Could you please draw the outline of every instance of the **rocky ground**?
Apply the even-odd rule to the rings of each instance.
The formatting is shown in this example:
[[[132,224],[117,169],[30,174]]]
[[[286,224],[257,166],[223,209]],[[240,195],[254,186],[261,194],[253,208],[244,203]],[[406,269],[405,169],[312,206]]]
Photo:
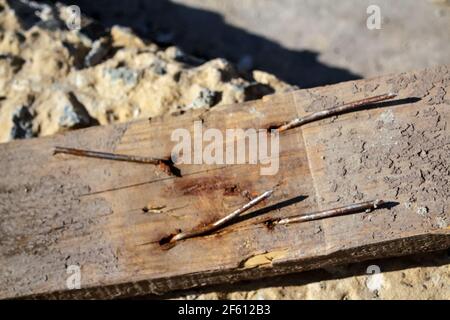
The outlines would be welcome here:
[[[187,299],[254,299],[258,300],[271,299],[324,299],[343,300],[366,299],[443,299],[448,300],[450,296],[449,282],[450,278],[450,270],[449,266],[450,260],[448,253],[425,254],[400,258],[387,259],[358,264],[347,265],[302,273],[258,282],[245,283],[238,286],[232,285],[226,287],[214,288],[200,295],[196,292],[191,292],[176,296],[170,296],[170,298]]]
[[[208,108],[220,104],[236,103],[259,98],[267,94],[288,90],[291,86],[264,72],[240,73],[228,61],[219,58],[207,61],[190,56],[173,46],[162,48],[152,42],[142,40],[127,28],[115,26],[108,30],[91,21],[83,21],[84,27],[78,32],[67,31],[66,24],[70,18],[61,6],[52,7],[33,2],[13,0],[6,2],[1,0],[0,25],[0,95],[1,99],[0,118],[0,142],[24,138],[49,135],[65,130],[155,116],[165,113],[178,113],[191,108]]]
[[[382,66],[368,64],[365,70],[363,58],[357,58],[352,71],[345,66],[350,53],[357,51],[353,45],[348,48],[347,54],[324,55],[335,62],[333,67],[319,60],[315,51],[288,50],[261,36],[255,36],[241,30],[262,16],[267,22],[278,17],[267,15],[277,13],[275,2],[229,1],[226,8],[235,8],[237,14],[255,17],[241,23],[241,28],[224,26],[223,20],[202,10],[160,1],[145,2],[155,10],[144,11],[140,1],[131,1],[124,17],[103,1],[78,1],[82,5],[91,2],[91,7],[82,6],[82,11],[101,19],[110,28],[105,28],[89,18],[83,18],[81,30],[71,31],[66,28],[71,19],[63,5],[50,6],[39,2],[20,0],[0,0],[0,142],[53,134],[61,131],[155,116],[167,113],[180,113],[193,108],[211,108],[220,104],[240,102],[259,98],[265,95],[292,90],[294,86],[280,80],[272,74],[253,70],[256,66],[274,72],[294,84],[306,86],[336,82],[373,74],[374,70],[383,73],[401,71],[381,58],[377,60]],[[214,298],[289,299],[305,298],[310,299],[406,298],[450,299],[450,258],[447,251],[435,254],[385,260],[362,264],[345,266],[263,281],[196,292],[181,293],[173,297],[192,299]],[[410,64],[418,68],[445,62],[450,51],[440,51],[434,36],[427,41],[428,52],[414,42],[407,42],[417,50]],[[157,10],[177,7],[181,26],[193,16],[202,20],[203,32],[182,36],[179,29],[173,29],[167,24],[158,24],[158,15],[171,22],[170,11],[157,12]],[[221,26],[220,41],[201,42],[199,36],[205,37],[210,22],[217,27],[217,22]],[[317,37],[302,43],[316,49],[332,47],[333,38]],[[443,28],[448,25],[438,17],[448,15],[437,6],[427,10],[438,10],[437,25]],[[281,29],[267,27],[265,32],[276,32],[282,41],[288,41]],[[236,10],[238,3],[248,9],[252,2],[257,10]],[[394,62],[401,59],[387,49],[383,58],[395,57]],[[202,6],[216,6],[220,2],[205,1]],[[273,54],[266,62],[258,52]],[[329,20],[330,12],[322,8],[322,15]],[[307,7],[321,9],[312,2],[306,1]],[[293,23],[297,20],[294,14],[285,24]],[[96,12],[95,7],[103,4],[105,10]],[[419,61],[427,52],[428,63]],[[415,28],[405,27],[406,33],[413,33]],[[443,37],[448,36],[448,29],[442,29]],[[183,2],[194,4],[200,1],[186,0]],[[228,62],[223,56],[231,58],[236,64]],[[155,23],[148,22],[149,17],[155,17]],[[337,56],[344,59],[340,62],[332,59]],[[123,26],[114,25],[113,21],[120,21]],[[134,17],[126,19],[126,15],[135,13]],[[408,47],[400,47],[399,52],[404,52]],[[134,31],[151,39],[137,36]],[[179,41],[182,48],[172,45]],[[448,48],[449,40],[441,48]],[[347,46],[353,42],[347,39]]]

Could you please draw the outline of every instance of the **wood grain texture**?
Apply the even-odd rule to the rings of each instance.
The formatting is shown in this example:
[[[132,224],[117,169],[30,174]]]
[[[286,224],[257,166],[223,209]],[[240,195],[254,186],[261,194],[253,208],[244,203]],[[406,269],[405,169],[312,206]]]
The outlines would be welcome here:
[[[50,137],[0,144],[0,298],[27,297],[52,298],[106,298],[165,293],[170,291],[272,276],[362,260],[450,248],[449,210],[450,180],[450,68],[443,66],[423,71],[350,82],[267,97],[259,101],[213,108],[209,111],[197,110],[181,115],[75,131]],[[304,114],[342,103],[391,91],[399,94],[395,101],[316,122],[283,133],[280,137],[280,169],[276,176],[260,176],[260,165],[179,165],[183,177],[170,176],[155,166],[52,154],[54,145],[137,155],[168,158],[175,143],[170,140],[171,131],[178,128],[193,130],[194,120],[202,120],[204,128],[268,128]],[[213,234],[183,241],[169,249],[161,247],[159,240],[179,230],[189,230],[223,216],[248,201],[248,197],[270,189],[279,184],[274,195],[237,222]],[[263,222],[269,218],[285,217],[377,198],[397,204],[369,213],[356,214],[268,229]],[[68,265],[80,265],[82,289],[70,291],[66,285]],[[144,207],[162,209],[145,213]]]

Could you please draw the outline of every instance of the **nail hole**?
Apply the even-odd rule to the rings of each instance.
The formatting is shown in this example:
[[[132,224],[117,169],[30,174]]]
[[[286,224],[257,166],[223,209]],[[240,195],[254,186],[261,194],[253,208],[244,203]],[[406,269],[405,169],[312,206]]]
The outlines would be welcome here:
[[[263,222],[266,227],[270,230],[273,230],[275,226],[276,222],[277,221],[280,219],[273,219],[271,218]]]
[[[182,177],[181,172],[181,170],[175,166],[170,156],[169,158],[162,161],[160,165],[162,169],[173,175],[177,177]]]
[[[161,238],[159,242],[160,246],[163,246],[169,244],[171,240],[175,235],[176,234],[171,234],[167,236],[166,236],[162,238]]]
[[[282,126],[282,124],[272,124],[267,127],[266,128],[267,132],[270,133],[271,133],[272,130],[275,130]]]

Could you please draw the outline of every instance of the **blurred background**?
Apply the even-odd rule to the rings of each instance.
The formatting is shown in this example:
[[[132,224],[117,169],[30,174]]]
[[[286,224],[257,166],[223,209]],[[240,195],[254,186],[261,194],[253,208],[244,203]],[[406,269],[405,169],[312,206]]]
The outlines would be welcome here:
[[[83,12],[109,26],[117,24],[130,27],[141,36],[156,41],[160,46],[174,44],[190,54],[207,59],[223,57],[245,70],[258,69],[274,74],[286,82],[305,88],[359,78],[423,68],[435,65],[450,63],[450,2],[443,0],[432,1],[428,0],[347,0],[343,1],[321,0],[171,0],[132,0],[122,1],[100,0],[65,0],[65,4],[78,4]],[[365,24],[369,16],[366,11],[369,5],[378,5],[381,11],[382,22],[380,30],[369,30]]]

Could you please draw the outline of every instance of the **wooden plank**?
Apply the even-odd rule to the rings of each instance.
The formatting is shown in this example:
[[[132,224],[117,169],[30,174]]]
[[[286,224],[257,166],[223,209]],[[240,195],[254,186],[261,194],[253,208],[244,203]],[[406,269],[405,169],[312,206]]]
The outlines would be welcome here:
[[[0,298],[24,297],[69,298],[107,298],[154,293],[158,294],[181,289],[260,278],[356,261],[442,249],[450,246],[449,228],[450,168],[450,71],[448,65],[423,71],[356,81],[269,97],[259,101],[218,107],[207,112],[199,110],[182,115],[76,131],[54,136],[0,145]],[[369,109],[333,117],[285,132],[280,137],[280,167],[277,175],[260,176],[260,165],[179,165],[183,177],[171,176],[153,166],[52,154],[54,145],[156,157],[168,157],[174,145],[169,138],[176,128],[193,129],[193,121],[202,119],[204,128],[266,128],[333,104],[388,92],[398,93],[398,99]],[[158,241],[179,229],[189,230],[223,216],[248,201],[248,195],[260,193],[279,184],[275,195],[238,222],[212,234],[183,241],[168,250]],[[356,214],[297,224],[267,228],[263,221],[269,218],[284,217],[376,198],[397,202],[396,206],[380,209],[368,214]],[[69,265],[81,266],[81,290],[70,290],[67,286]],[[163,208],[160,212],[143,212],[145,206]]]

